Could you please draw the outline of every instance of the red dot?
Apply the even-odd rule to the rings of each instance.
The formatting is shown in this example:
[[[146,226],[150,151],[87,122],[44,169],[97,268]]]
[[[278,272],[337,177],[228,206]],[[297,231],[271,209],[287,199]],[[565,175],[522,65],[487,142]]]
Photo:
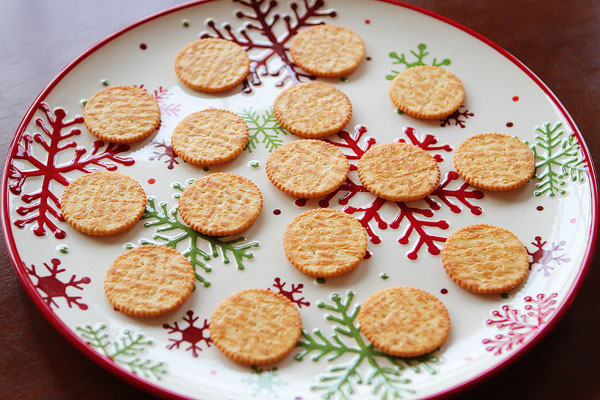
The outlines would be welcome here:
[[[508,126],[509,128],[514,126],[513,122],[507,122],[506,124],[507,128]]]
[[[273,214],[275,215],[279,215],[281,214],[281,210],[277,209],[275,209],[274,211],[273,209]]]
[[[441,294],[447,294],[448,292],[448,290],[444,288],[440,290]]]
[[[536,210],[540,211],[544,210],[544,207],[542,206],[538,206],[537,205]]]
[[[519,99],[519,97],[517,96],[515,96],[511,99],[515,102],[517,102]]]
[[[369,251],[367,251],[364,257],[364,259],[368,259],[372,257],[373,253]]]
[[[366,24],[370,24],[371,23],[370,19],[366,19],[365,22]]]
[[[150,184],[154,184],[156,182],[154,178],[150,178],[149,180],[148,178],[148,183]]]

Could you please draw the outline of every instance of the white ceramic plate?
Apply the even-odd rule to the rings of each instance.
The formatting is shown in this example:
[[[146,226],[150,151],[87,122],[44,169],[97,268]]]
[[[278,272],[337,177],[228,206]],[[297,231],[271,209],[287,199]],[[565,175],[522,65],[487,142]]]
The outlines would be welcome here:
[[[552,93],[528,69],[503,50],[468,29],[429,13],[389,2],[335,1],[257,2],[253,0],[221,1],[185,5],[159,14],[119,31],[78,58],[53,80],[28,111],[14,138],[3,176],[3,231],[17,272],[28,293],[55,327],[84,353],[114,373],[159,395],[199,399],[286,398],[372,399],[427,397],[450,393],[498,368],[536,342],[557,320],[571,302],[588,263],[595,238],[597,189],[589,154],[575,124]],[[330,137],[354,162],[371,145],[400,139],[417,144],[436,156],[444,177],[439,188],[424,200],[406,204],[381,201],[361,188],[355,171],[341,190],[324,199],[307,201],[293,199],[274,188],[266,178],[264,163],[273,149],[296,138],[278,126],[269,109],[281,89],[308,77],[290,62],[286,41],[300,28],[322,22],[348,26],[364,38],[368,58],[347,78],[326,80],[344,91],[353,102],[354,114],[345,131]],[[209,343],[208,319],[215,306],[228,294],[250,287],[266,288],[286,294],[300,307],[305,333],[295,351],[275,366],[251,369],[232,363]],[[108,265],[127,248],[149,242],[169,244],[188,255],[197,270],[197,289],[182,307],[161,318],[135,319],[114,310],[103,295],[103,280]],[[392,359],[373,349],[357,330],[356,307],[375,290],[398,285],[416,286],[434,294],[445,303],[453,320],[450,337],[440,350],[419,359]],[[452,282],[441,266],[439,252],[448,234],[465,225],[484,222],[505,227],[518,235],[531,254],[531,272],[525,283],[506,295],[480,296],[466,292]],[[319,282],[292,268],[282,250],[282,231],[295,215],[321,205],[345,210],[360,220],[369,232],[371,257],[348,275]],[[57,201],[68,182],[91,170],[115,170],[138,179],[150,197],[144,219],[128,232],[98,239],[79,233],[62,221]],[[236,172],[253,180],[264,194],[264,208],[260,219],[241,236],[219,239],[202,236],[182,224],[175,214],[176,198],[188,181],[218,171]],[[537,154],[536,177],[521,189],[505,193],[481,192],[465,184],[453,171],[453,151],[464,139],[481,132],[504,132],[528,142]],[[140,84],[156,95],[162,110],[162,126],[152,137],[128,147],[99,142],[87,132],[81,118],[84,100],[107,85]],[[207,169],[189,165],[173,155],[169,142],[173,128],[186,114],[209,107],[225,108],[244,116],[253,134],[248,148],[233,162]],[[248,50],[255,71],[246,84],[224,94],[207,95],[191,91],[178,81],[172,67],[178,50],[201,35],[220,36],[237,41]],[[387,96],[389,81],[400,70],[421,64],[442,65],[463,79],[468,98],[458,112],[444,121],[422,121],[398,114]]]

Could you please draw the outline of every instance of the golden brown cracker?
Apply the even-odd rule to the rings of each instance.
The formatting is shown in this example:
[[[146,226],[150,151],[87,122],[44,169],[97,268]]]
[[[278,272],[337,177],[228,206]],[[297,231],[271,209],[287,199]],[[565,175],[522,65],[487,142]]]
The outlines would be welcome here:
[[[169,247],[156,245],[144,245],[128,251],[117,258],[111,265],[107,272],[104,283],[104,290],[108,299],[113,306],[123,313],[137,317],[152,317],[162,315],[180,306],[189,297],[193,290],[195,278],[193,267],[186,257]]]
[[[477,224],[463,227],[452,234],[446,241],[441,253],[443,265],[450,278],[462,287],[474,293],[502,293],[512,289],[522,283],[529,273],[529,260],[526,248],[514,234],[507,230],[496,226],[485,224]]]
[[[321,138],[340,131],[350,120],[352,116],[352,105],[349,99],[343,92],[331,85],[320,82],[307,82],[293,85],[281,92],[274,101],[273,110],[275,117],[284,128],[293,133],[306,138]]]
[[[233,88],[244,81],[250,70],[250,60],[243,48],[234,42],[217,38],[207,38],[190,43],[179,52],[175,60],[175,71],[180,80],[186,85],[196,90],[204,92],[222,92]]]
[[[144,89],[132,86],[114,86],[102,90],[94,94],[90,100],[86,103],[84,113],[84,122],[89,132],[101,139],[115,143],[129,143],[140,140],[148,136],[158,128],[161,120],[160,108],[155,98]]]
[[[95,172],[82,176],[70,183],[64,191],[61,200],[61,212],[66,222],[79,231],[96,236],[110,235],[122,232],[134,226],[144,212],[146,201],[146,195],[141,185],[134,179],[122,174],[114,172]]]
[[[285,144],[274,151],[267,160],[266,171],[268,178],[277,188],[290,195],[298,197],[313,198],[322,196],[332,192],[341,186],[348,176],[350,165],[345,155],[335,145],[319,140],[308,140],[295,141]]]
[[[465,92],[463,84],[457,76],[444,68],[429,66],[416,66],[399,73],[393,80],[389,89],[390,98],[396,107],[411,116],[423,119],[441,119],[451,114],[459,108],[465,99]]]
[[[426,291],[411,287],[393,287],[378,291],[369,297],[361,306],[358,317],[361,331],[373,345],[388,354],[399,357],[414,357],[426,354],[442,346],[449,334],[451,323],[448,311],[440,300]]]
[[[458,174],[468,183],[478,188],[495,191],[503,191],[515,189],[526,184],[535,172],[535,160],[533,152],[525,143],[513,137],[498,133],[486,133],[473,136],[462,143],[455,152],[454,163]]]
[[[286,356],[296,345],[301,333],[302,323],[300,313],[291,301],[283,295],[262,289],[249,289],[234,294],[224,299],[214,311],[210,321],[210,333],[211,339],[216,346],[223,354],[237,362],[248,365],[262,365],[277,362]]]
[[[293,37],[290,48],[290,54],[295,64],[311,74],[326,77],[341,77],[355,70],[365,57],[365,44],[361,37],[353,31],[345,27],[330,25],[316,25],[302,31]]]
[[[262,209],[263,201],[260,190],[253,182],[246,178],[232,173],[216,173],[200,178],[186,188],[179,199],[179,214],[186,224],[201,233],[212,236],[226,236],[241,232],[251,226],[258,217]]]
[[[192,113],[179,122],[172,134],[171,141],[174,152],[185,161],[204,166],[221,164],[236,158],[243,150],[248,142],[249,132],[246,122],[238,115],[230,111],[217,109],[208,109],[198,112]]]
[[[331,277],[340,275],[355,269],[363,259],[367,250],[367,234],[365,228],[353,217],[342,211],[326,208],[321,208],[308,211],[298,216],[286,227],[283,239],[285,254],[294,267],[309,275],[317,277]]]
[[[435,190],[439,183],[441,175],[438,164],[430,154],[418,147],[411,144],[394,142],[375,146],[365,152],[359,161],[358,168],[359,179],[367,190],[381,198],[393,201],[410,201],[423,198]]]

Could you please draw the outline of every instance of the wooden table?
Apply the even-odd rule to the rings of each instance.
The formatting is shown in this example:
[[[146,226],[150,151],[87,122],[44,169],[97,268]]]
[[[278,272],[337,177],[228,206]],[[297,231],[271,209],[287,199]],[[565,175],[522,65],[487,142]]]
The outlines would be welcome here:
[[[570,112],[582,132],[591,151],[596,165],[600,164],[600,2],[593,0],[497,0],[475,1],[412,0],[407,2],[426,8],[463,24],[487,37],[513,54],[533,70],[554,92]],[[116,30],[145,16],[176,4],[171,0],[122,1],[118,0],[42,2],[0,0],[1,71],[3,83],[0,89],[0,148],[4,156],[19,122],[37,95],[62,67],[94,43]],[[56,332],[33,305],[18,281],[4,246],[0,250],[0,318],[3,336],[0,351],[0,399],[149,399],[149,395],[119,380],[83,356]],[[600,399],[600,254],[597,253],[579,293],[568,313],[541,343],[517,362],[491,378],[461,395],[461,399],[499,399],[522,398],[549,399]]]

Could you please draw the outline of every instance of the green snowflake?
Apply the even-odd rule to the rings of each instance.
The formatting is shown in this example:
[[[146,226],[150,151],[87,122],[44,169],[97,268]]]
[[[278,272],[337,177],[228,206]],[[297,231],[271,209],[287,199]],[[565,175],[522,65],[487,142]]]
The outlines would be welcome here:
[[[167,373],[163,362],[153,362],[152,360],[139,358],[138,354],[143,352],[154,343],[140,334],[133,335],[130,331],[126,330],[114,340],[110,341],[108,333],[103,332],[107,327],[103,324],[98,324],[95,329],[88,325],[81,327],[76,327],[76,330],[83,339],[92,347],[121,366],[137,375],[158,380]]]
[[[180,242],[188,241],[188,247],[183,253],[190,261],[194,268],[196,279],[200,281],[205,287],[209,287],[211,283],[199,273],[199,268],[208,274],[213,268],[204,262],[218,257],[220,251],[223,263],[228,264],[232,255],[239,270],[244,270],[244,259],[252,259],[255,255],[247,250],[253,247],[259,247],[259,242],[251,242],[240,245],[235,245],[245,240],[243,236],[232,240],[224,241],[217,237],[205,235],[196,231],[179,220],[177,205],[169,211],[167,202],[156,203],[156,199],[151,195],[141,220],[150,220],[143,225],[147,228],[156,227],[156,232],[153,236],[154,240],[140,239],[139,243],[143,245],[148,244],[164,244],[175,249]],[[187,187],[179,183],[173,183],[172,187],[181,193]],[[208,243],[209,247],[208,252],[198,247],[199,240]],[[133,249],[134,244],[128,243],[125,247]],[[173,197],[177,199],[181,196],[177,192]],[[191,179],[185,183],[190,184],[195,180]],[[165,235],[166,232],[175,234]]]
[[[549,121],[540,126],[536,127],[536,131],[540,133],[535,136],[536,143],[531,145],[536,161],[534,177],[540,181],[535,185],[538,190],[533,193],[538,197],[547,192],[549,196],[554,196],[556,193],[563,194],[567,192],[560,187],[566,185],[566,178],[570,178],[572,182],[584,182],[586,170],[584,160],[581,156],[581,149],[572,133],[563,138],[564,133],[561,122],[556,122],[551,129]]]
[[[277,377],[277,368],[275,367],[268,370],[264,370],[259,367],[253,366],[253,370],[251,375],[242,379],[242,382],[254,388],[252,396],[256,397],[263,394],[263,390],[268,395],[275,397],[279,395],[276,389],[279,387],[287,385],[287,383]]]
[[[382,400],[393,399],[400,399],[405,394],[415,394],[414,390],[403,386],[411,383],[410,379],[402,378],[401,373],[407,367],[418,373],[425,371],[431,374],[436,373],[430,364],[439,362],[439,359],[431,354],[416,358],[404,359],[391,356],[374,349],[373,344],[366,344],[355,321],[361,305],[355,305],[353,309],[349,312],[354,295],[353,291],[348,291],[346,300],[342,300],[341,296],[335,292],[330,297],[334,304],[318,303],[318,307],[336,314],[326,314],[326,319],[339,325],[333,328],[334,332],[329,340],[319,329],[314,330],[314,336],[303,330],[303,338],[296,345],[304,349],[295,357],[299,362],[312,352],[312,360],[316,362],[326,355],[329,363],[345,355],[354,355],[348,363],[340,363],[332,365],[328,368],[329,374],[320,377],[320,384],[314,386],[310,389],[324,391],[321,396],[326,399],[335,399],[346,400],[353,394],[355,384],[365,384],[373,386],[372,393]],[[364,380],[359,368],[365,361],[370,371]],[[353,340],[353,344],[349,345],[339,335]]]
[[[271,152],[281,146],[283,142],[280,135],[287,135],[287,131],[279,123],[274,116],[272,107],[260,116],[255,110],[249,109],[243,110],[240,114],[248,125],[250,134],[248,143],[244,149],[251,153],[257,146],[259,142],[263,143],[267,151]]]
[[[414,57],[416,61],[410,62],[406,59],[404,52],[400,56],[395,52],[390,52],[389,57],[393,59],[393,64],[400,64],[404,65],[408,69],[417,66],[427,65],[438,66],[450,65],[452,60],[445,58],[438,62],[437,58],[433,58],[433,61],[429,64],[423,60],[431,53],[426,51],[427,47],[424,43],[418,44],[418,52],[411,50],[410,52]],[[386,75],[386,79],[393,80],[400,71],[392,70],[390,75]]]

